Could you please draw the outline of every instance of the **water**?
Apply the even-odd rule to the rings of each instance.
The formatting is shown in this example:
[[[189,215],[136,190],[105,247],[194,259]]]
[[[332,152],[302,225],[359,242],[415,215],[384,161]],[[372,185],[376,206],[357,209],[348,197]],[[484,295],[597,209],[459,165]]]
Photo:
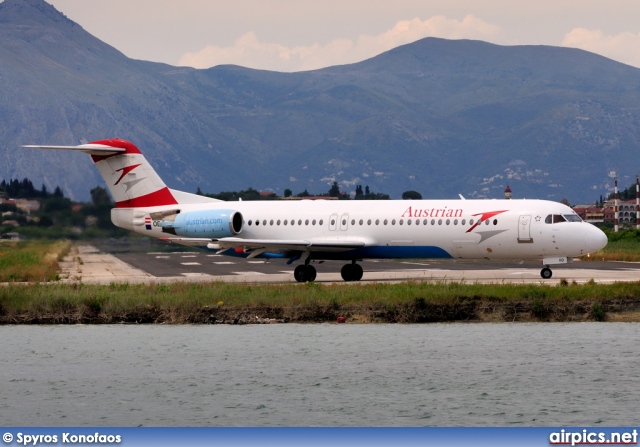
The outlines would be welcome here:
[[[636,425],[640,393],[640,325],[611,323],[531,324],[480,324],[380,325],[290,324],[235,326],[147,326],[125,325],[93,326],[0,326],[0,408],[2,425],[233,426],[389,426]]]

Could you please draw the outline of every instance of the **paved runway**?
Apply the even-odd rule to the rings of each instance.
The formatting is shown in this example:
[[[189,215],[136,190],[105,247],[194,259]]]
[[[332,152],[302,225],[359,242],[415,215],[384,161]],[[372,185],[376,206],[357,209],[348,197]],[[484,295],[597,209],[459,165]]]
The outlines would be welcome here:
[[[70,262],[66,264],[69,280],[104,283],[115,282],[172,282],[177,281],[194,282],[217,281],[255,283],[271,283],[294,282],[293,271],[296,264],[289,265],[283,260],[248,260],[220,255],[204,251],[180,251],[157,244],[141,243],[123,245],[115,244],[97,244],[97,248],[91,247],[80,247],[81,266]],[[361,262],[364,272],[362,282],[379,281],[403,281],[407,280],[494,283],[541,283],[556,285],[561,279],[583,283],[592,279],[600,283],[609,283],[619,281],[640,281],[640,264],[616,262],[577,262],[553,268],[553,279],[543,280],[540,276],[541,265],[537,262],[497,261],[423,260],[366,260]],[[318,272],[316,282],[342,282],[340,271],[344,261],[327,261],[314,264]]]

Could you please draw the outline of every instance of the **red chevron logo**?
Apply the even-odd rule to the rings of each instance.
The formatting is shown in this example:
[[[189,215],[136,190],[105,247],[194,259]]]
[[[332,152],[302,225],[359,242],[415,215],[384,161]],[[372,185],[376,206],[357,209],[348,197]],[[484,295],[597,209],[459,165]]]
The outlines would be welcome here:
[[[137,165],[133,165],[122,168],[115,171],[116,172],[122,171],[122,172],[119,178],[114,184],[114,186],[118,184],[123,178],[124,176],[133,170],[141,165],[142,164],[135,164]]]
[[[471,216],[481,216],[476,223],[467,230],[466,233],[470,232],[483,222],[495,216],[504,212],[509,211],[507,210],[503,210],[499,211],[495,211],[482,213],[478,213]]]

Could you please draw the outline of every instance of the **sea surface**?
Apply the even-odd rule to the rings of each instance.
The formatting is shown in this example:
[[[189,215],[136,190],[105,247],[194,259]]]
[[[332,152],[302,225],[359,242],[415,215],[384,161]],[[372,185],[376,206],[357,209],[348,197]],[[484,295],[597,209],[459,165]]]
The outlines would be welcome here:
[[[441,426],[638,425],[640,394],[640,323],[502,323],[484,324],[365,325],[335,324],[209,325],[134,325],[0,326],[0,426],[48,426]]]

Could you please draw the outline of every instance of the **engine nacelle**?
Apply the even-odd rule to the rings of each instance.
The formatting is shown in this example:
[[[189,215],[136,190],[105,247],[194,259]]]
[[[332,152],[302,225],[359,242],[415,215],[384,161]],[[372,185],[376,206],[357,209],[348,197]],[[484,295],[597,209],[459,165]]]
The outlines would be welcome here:
[[[159,221],[157,225],[165,232],[179,236],[185,237],[204,238],[212,238],[216,239],[236,235],[242,231],[243,217],[241,213],[233,210],[226,210],[208,210],[190,211],[177,214],[174,220],[165,220]]]

